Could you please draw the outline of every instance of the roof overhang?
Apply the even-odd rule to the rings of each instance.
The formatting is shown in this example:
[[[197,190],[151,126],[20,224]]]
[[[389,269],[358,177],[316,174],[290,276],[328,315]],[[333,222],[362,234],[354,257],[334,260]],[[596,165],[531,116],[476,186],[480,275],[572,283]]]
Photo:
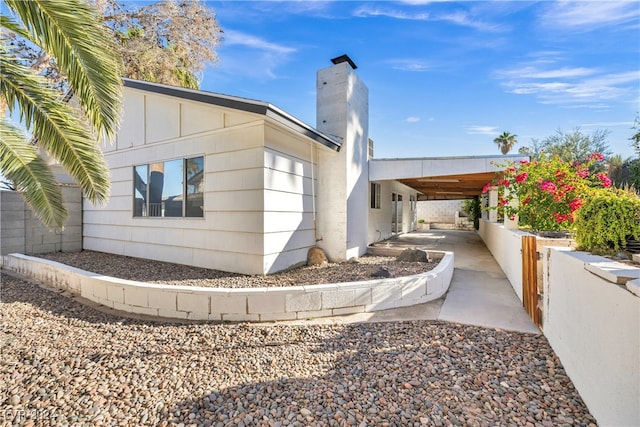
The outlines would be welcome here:
[[[271,104],[261,101],[204,91],[160,84],[124,78],[123,82],[125,87],[183,99],[261,115],[266,117],[335,151],[339,151],[342,143],[341,139],[321,132],[275,106]]]
[[[515,155],[506,156],[477,156],[398,159],[372,159],[369,163],[369,181],[396,180],[420,192],[418,200],[446,200],[470,198],[481,194],[483,186],[492,180],[504,169],[507,162],[518,162],[522,160],[529,160],[529,156]]]

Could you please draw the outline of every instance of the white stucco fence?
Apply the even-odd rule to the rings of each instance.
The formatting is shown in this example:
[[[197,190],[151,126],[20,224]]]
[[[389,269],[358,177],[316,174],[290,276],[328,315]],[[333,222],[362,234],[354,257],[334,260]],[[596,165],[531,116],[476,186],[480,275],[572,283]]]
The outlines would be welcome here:
[[[626,286],[612,283],[588,270],[590,266],[602,264],[604,258],[581,252],[570,252],[563,248],[545,248],[544,312],[544,333],[589,409],[601,426],[640,426],[640,298],[628,290]],[[637,277],[640,282],[640,268]]]
[[[49,260],[18,254],[5,255],[2,260],[2,268],[46,285],[65,290],[107,307],[125,312],[167,318],[219,321],[268,321],[306,319],[376,311],[420,304],[440,298],[448,290],[453,274],[454,256],[452,252],[444,252],[442,259],[436,268],[427,272],[411,276],[344,283],[305,286],[229,289],[151,284],[109,277],[74,268]]]
[[[600,425],[613,426],[640,426],[640,268],[635,268],[601,257],[563,247],[551,247],[550,240],[538,240],[538,251],[542,252],[543,314],[543,332],[587,406]],[[506,228],[501,224],[481,221],[479,233],[496,260],[507,276],[518,296],[522,299],[522,279],[521,236],[528,233]],[[566,246],[567,241],[560,241],[559,245]]]

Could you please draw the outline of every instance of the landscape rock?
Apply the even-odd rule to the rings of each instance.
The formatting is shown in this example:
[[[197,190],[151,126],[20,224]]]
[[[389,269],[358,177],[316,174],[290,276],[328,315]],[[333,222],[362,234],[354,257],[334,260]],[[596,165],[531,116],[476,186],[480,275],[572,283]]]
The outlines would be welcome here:
[[[320,266],[328,264],[328,259],[325,253],[321,248],[317,247],[313,247],[309,249],[307,256],[307,265],[312,266]]]
[[[416,249],[404,249],[397,258],[397,261],[404,262],[422,262],[426,263],[430,261],[427,252],[422,250]]]
[[[382,278],[387,278],[391,277],[391,273],[390,272],[386,267],[382,266],[380,266],[373,270],[371,274],[371,277]]]

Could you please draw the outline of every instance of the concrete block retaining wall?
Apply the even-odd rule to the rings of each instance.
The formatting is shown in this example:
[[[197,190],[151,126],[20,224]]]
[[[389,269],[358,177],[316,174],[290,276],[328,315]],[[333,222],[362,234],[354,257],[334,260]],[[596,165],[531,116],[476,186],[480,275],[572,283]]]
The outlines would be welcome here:
[[[2,259],[2,268],[44,284],[68,291],[110,308],[126,312],[168,318],[225,321],[267,321],[305,319],[376,311],[419,304],[440,298],[448,290],[453,274],[453,253],[446,252],[436,269],[412,276],[345,283],[289,287],[249,288],[228,289],[150,284],[104,276],[70,267],[53,261],[17,254],[6,255]]]

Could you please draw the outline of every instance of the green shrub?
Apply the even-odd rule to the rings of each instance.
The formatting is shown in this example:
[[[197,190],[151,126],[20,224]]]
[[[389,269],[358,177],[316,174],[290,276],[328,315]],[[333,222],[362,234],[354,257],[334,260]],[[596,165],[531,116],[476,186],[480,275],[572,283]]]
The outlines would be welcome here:
[[[609,253],[620,250],[627,238],[632,237],[636,239],[640,238],[640,198],[632,192],[619,190],[601,190],[594,193],[577,212],[575,224],[576,230],[576,241],[579,249],[596,253]]]
[[[473,219],[474,227],[477,231],[479,228],[479,221],[481,217],[482,213],[482,208],[480,198],[481,197],[477,196],[475,198],[469,199],[464,200],[462,206],[462,210]]]

